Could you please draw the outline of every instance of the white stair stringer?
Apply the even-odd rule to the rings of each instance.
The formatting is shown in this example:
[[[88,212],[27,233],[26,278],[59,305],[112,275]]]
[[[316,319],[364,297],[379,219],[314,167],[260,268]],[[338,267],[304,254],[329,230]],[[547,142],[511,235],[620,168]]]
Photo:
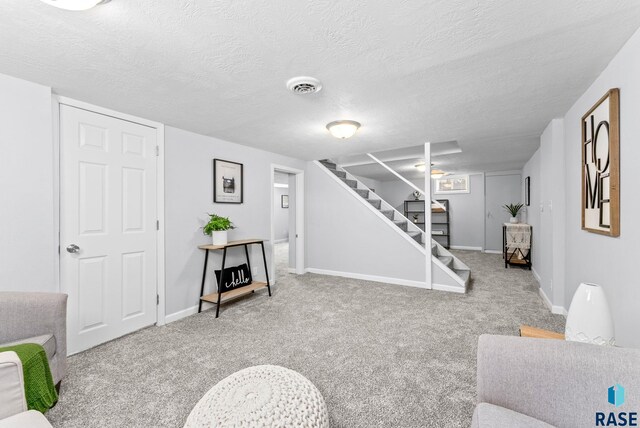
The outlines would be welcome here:
[[[345,173],[348,180],[357,181],[357,189],[365,190],[369,192],[370,199],[379,200],[381,204],[381,208],[377,209],[364,198],[359,195],[354,189],[344,182],[341,178],[330,172],[329,168],[319,161],[313,161],[322,169],[327,171],[328,175],[334,179],[338,184],[349,191],[355,196],[376,215],[392,228],[401,232],[403,231],[398,228],[394,222],[395,219],[403,219],[416,228],[415,233],[423,231],[412,223],[390,205],[353,176],[343,169],[337,170]],[[424,245],[419,243],[407,233],[401,233],[401,235],[426,257],[426,251]],[[383,211],[392,211],[394,214],[392,219],[383,214]]]
[[[347,171],[339,167],[329,160],[313,161],[340,185],[355,196],[390,227],[395,230],[426,256],[425,242],[426,238],[426,233],[392,206]],[[460,293],[465,293],[470,279],[470,270],[468,266],[447,250],[435,240],[431,239],[432,267],[432,280],[434,289]],[[379,202],[379,209],[372,204]]]
[[[465,293],[470,280],[470,268],[436,241],[432,239],[432,285],[433,289],[461,293]],[[449,266],[445,265],[445,261],[449,261]]]

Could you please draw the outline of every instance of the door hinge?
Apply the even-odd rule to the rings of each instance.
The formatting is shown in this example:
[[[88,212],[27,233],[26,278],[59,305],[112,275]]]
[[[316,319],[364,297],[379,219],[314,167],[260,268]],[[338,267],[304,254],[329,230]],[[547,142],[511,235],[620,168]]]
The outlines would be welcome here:
[[[155,295],[157,296],[157,305],[161,304],[160,303],[160,299],[159,294]]]
[[[156,146],[156,156],[158,157],[160,153],[159,146]]]
[[[156,227],[159,232],[160,226],[159,219],[158,221],[157,219],[156,226]]]

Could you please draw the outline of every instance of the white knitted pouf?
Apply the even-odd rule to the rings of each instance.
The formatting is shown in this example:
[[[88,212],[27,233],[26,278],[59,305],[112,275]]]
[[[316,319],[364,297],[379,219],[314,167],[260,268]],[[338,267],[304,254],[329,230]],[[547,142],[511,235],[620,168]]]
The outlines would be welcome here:
[[[244,369],[225,378],[208,391],[197,404],[189,415],[184,428],[235,427],[288,427],[329,428],[328,412],[323,397],[315,386],[301,374],[286,368],[270,365],[262,365]]]

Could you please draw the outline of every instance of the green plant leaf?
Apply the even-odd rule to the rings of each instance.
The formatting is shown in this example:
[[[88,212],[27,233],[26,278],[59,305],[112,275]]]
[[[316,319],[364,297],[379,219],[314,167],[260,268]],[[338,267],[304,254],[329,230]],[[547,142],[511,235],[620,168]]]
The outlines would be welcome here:
[[[512,217],[516,217],[521,209],[523,208],[524,204],[520,203],[516,203],[518,204],[506,204],[502,207],[510,213]]]
[[[226,217],[219,216],[215,214],[208,214],[210,218],[207,224],[203,228],[203,234],[211,236],[213,231],[223,231],[228,230],[236,228],[231,221]]]

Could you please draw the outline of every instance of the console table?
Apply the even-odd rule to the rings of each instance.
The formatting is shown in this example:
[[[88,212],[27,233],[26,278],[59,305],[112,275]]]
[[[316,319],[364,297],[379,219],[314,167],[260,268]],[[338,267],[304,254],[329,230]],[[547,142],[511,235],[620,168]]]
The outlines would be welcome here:
[[[205,251],[205,256],[201,287],[198,311],[200,314],[203,301],[216,304],[216,319],[219,315],[220,305],[232,299],[248,294],[252,293],[259,289],[267,288],[269,297],[271,292],[266,257],[264,247],[264,240],[260,239],[247,239],[243,240],[230,241],[225,245],[202,245],[197,247]],[[248,245],[260,245],[262,252],[266,278],[266,282],[252,281],[249,285],[231,290],[226,292],[222,292],[222,283],[225,266],[227,251],[230,248],[243,246],[245,251],[247,266],[249,270],[249,274],[252,275],[251,267],[248,249]],[[206,279],[209,252],[214,250],[222,250],[223,254],[219,280],[217,286],[217,292],[203,296]]]
[[[514,265],[524,267],[531,270],[532,265],[531,261],[532,241],[532,226],[527,224],[519,223],[516,224],[506,223],[503,226],[503,255],[505,268]]]

